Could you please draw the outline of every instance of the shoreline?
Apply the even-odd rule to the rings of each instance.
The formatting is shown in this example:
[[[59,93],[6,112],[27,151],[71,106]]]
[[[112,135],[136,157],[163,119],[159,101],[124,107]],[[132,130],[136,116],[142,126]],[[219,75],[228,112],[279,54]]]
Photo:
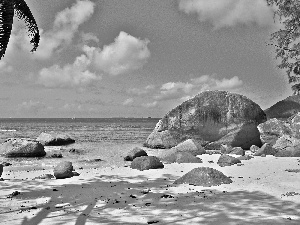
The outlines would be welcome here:
[[[217,163],[219,154],[197,156],[202,159],[204,163],[176,164],[178,163],[166,164],[164,169],[140,171],[132,169],[128,166],[121,166],[115,165],[110,167],[75,169],[81,175],[65,179],[33,180],[34,177],[47,173],[52,174],[53,170],[13,171],[7,174],[8,167],[4,167],[3,177],[5,181],[1,181],[0,206],[1,224],[63,224],[123,224],[148,224],[151,220],[157,224],[290,224],[300,224],[300,173],[287,172],[286,169],[300,169],[300,158],[277,158],[273,156],[257,157],[243,161],[241,166],[235,165],[221,168]],[[174,181],[194,168],[205,166],[214,168],[222,172],[227,176],[232,177],[233,183],[210,187],[205,187],[189,185],[173,185]],[[6,197],[14,191],[18,191],[20,194],[10,198]],[[161,150],[154,150],[153,152],[149,151],[149,155],[154,155]]]

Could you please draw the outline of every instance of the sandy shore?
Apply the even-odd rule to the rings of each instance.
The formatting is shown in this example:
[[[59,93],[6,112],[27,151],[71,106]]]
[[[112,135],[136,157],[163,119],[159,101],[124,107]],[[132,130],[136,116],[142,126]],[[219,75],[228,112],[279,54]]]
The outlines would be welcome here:
[[[284,171],[288,169],[300,169],[300,158],[277,158],[272,156],[262,157],[255,157],[250,160],[242,161],[243,165],[226,167],[219,167],[216,163],[220,155],[204,155],[198,156],[204,161],[200,164],[166,164],[164,169],[141,171],[131,169],[127,166],[81,169],[74,167],[80,176],[59,180],[54,179],[42,180],[33,178],[43,174],[53,174],[53,170],[17,171],[5,166],[2,178],[5,180],[0,182],[0,224],[20,225],[51,224],[140,224],[232,224],[300,224],[300,173]],[[234,183],[207,188],[199,186],[185,185],[172,185],[175,180],[192,169],[203,166],[212,167],[231,177]],[[16,191],[20,192],[15,196],[9,195]],[[151,152],[155,155],[155,151]]]

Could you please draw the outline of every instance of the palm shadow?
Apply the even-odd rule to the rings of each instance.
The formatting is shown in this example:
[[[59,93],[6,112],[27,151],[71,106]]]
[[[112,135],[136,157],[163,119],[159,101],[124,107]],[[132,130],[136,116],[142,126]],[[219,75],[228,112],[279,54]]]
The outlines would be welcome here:
[[[14,198],[22,200],[33,200],[47,196],[48,201],[36,205],[38,212],[30,217],[25,216],[15,220],[11,218],[13,210],[3,209],[0,216],[6,215],[0,223],[29,225],[48,224],[65,224],[74,221],[75,225],[83,225],[87,223],[116,224],[146,224],[151,220],[157,224],[205,224],[209,225],[218,224],[300,224],[300,204],[290,201],[283,200],[259,191],[251,192],[245,190],[229,192],[224,192],[209,188],[203,188],[201,191],[195,187],[190,185],[191,193],[178,193],[174,192],[176,185],[171,184],[179,177],[164,173],[162,177],[148,180],[147,176],[139,175],[134,177],[114,176],[103,175],[95,177],[88,181],[67,184],[60,186],[50,185],[53,180],[45,181],[28,180],[28,188],[22,188],[23,192]],[[16,185],[11,185],[3,188],[12,189],[18,188]]]

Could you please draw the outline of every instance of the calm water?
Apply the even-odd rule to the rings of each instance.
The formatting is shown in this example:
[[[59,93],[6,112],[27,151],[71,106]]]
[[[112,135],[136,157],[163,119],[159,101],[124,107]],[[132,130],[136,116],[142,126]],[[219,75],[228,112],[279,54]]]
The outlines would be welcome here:
[[[25,165],[32,166],[52,166],[60,160],[69,160],[78,165],[84,162],[89,162],[95,158],[100,158],[104,160],[101,165],[114,164],[120,164],[123,160],[123,155],[136,146],[142,146],[148,136],[152,131],[159,119],[155,118],[79,118],[73,119],[69,118],[59,119],[45,119],[0,119],[0,141],[1,143],[8,138],[29,138],[36,139],[40,133],[53,131],[67,133],[76,140],[76,143],[66,147],[80,150],[82,154],[71,154],[64,148],[58,149],[63,155],[63,159],[48,159],[50,158],[36,159],[23,158],[17,159],[5,159],[0,156],[0,161],[12,161],[14,165],[21,166]]]

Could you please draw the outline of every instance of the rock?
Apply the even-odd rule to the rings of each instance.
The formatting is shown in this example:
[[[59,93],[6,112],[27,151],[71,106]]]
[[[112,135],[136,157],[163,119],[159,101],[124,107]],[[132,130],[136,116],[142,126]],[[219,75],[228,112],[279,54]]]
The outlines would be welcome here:
[[[144,146],[150,148],[157,149],[161,149],[170,148],[176,146],[179,142],[171,135],[170,131],[166,130],[164,131],[158,132],[156,131],[152,132],[147,139],[146,143],[144,143]]]
[[[287,135],[283,135],[283,136],[279,138],[273,146],[273,148],[277,150],[277,153],[274,155],[277,157],[300,157],[300,140],[294,137]]]
[[[180,164],[181,163],[202,163],[202,160],[199,158],[195,156],[188,152],[179,152],[177,153],[176,162]]]
[[[258,129],[260,133],[260,137],[263,144],[266,143],[270,144],[272,146],[274,145],[278,138],[282,136],[283,135],[291,135],[292,133],[292,129],[290,128],[290,124],[283,121],[278,120],[275,118],[267,121],[258,125]]]
[[[202,160],[199,158],[195,156],[188,152],[173,152],[173,153],[162,158],[160,159],[164,162],[169,163],[202,163]]]
[[[42,175],[41,175],[37,177],[33,178],[36,179],[51,179],[55,177],[51,174],[44,174]]]
[[[202,147],[200,143],[195,140],[191,139],[188,139],[183,142],[180,143],[176,146],[172,148],[170,148],[176,152],[188,152],[193,155],[195,156],[205,154],[206,152],[206,150]]]
[[[252,153],[256,153],[260,148],[258,146],[254,145],[253,144],[250,148],[250,150]]]
[[[11,138],[13,139],[8,139],[3,143],[0,146],[0,154],[6,157],[43,157],[47,154],[46,153],[44,149],[44,146],[42,145],[38,142],[34,140],[18,138],[15,139]]]
[[[2,176],[3,170],[3,166],[4,165],[0,164],[0,178]]]
[[[57,179],[61,179],[73,177],[73,170],[74,170],[71,162],[67,161],[62,161],[64,162],[61,162],[55,166],[54,171],[54,175],[56,178]]]
[[[70,144],[75,143],[75,140],[72,138],[67,134],[60,134],[52,132],[48,133],[44,133],[44,132],[39,135],[39,136],[36,140],[42,144],[42,145],[47,146],[57,146],[66,145]]]
[[[288,120],[291,126],[290,126],[292,130],[293,134],[293,138],[294,137],[298,139],[300,139],[300,114],[298,111],[298,113],[290,117]]]
[[[152,148],[159,146],[159,148],[168,148],[173,147],[184,140],[189,139],[193,139],[199,142],[207,149],[215,149],[223,144],[227,144],[234,147],[241,147],[244,149],[249,149],[251,145],[261,146],[261,143],[257,125],[266,121],[266,116],[262,109],[255,103],[242,95],[229,93],[225,91],[205,91],[178,106],[165,115],[157,124],[155,128],[146,141],[145,145]]]
[[[241,156],[245,155],[245,151],[240,147],[235,147],[231,149],[230,152],[227,153],[227,152],[224,154],[230,154],[241,155]]]
[[[63,157],[61,153],[53,152],[49,153],[47,153],[46,157],[49,158],[62,158]]]
[[[266,143],[254,154],[254,156],[269,155],[275,155],[278,151],[278,149],[272,147],[270,144]]]
[[[125,161],[133,161],[133,159],[135,159],[137,157],[144,156],[148,156],[146,152],[142,149],[137,147],[135,148],[129,152],[127,154],[124,158]]]
[[[228,184],[232,183],[232,180],[221,172],[215,169],[207,167],[200,167],[192,170],[184,175],[180,178],[176,180],[175,180],[174,184],[188,184],[198,186],[208,187],[221,185],[222,184]]]
[[[222,167],[226,166],[230,166],[238,163],[241,163],[241,161],[237,158],[227,155],[221,155],[218,160],[217,164]]]
[[[221,144],[220,149],[221,153],[231,152],[232,148],[233,147],[226,145],[228,144]]]
[[[157,157],[153,156],[140,156],[142,157],[138,157],[133,160],[130,167],[133,169],[137,169],[141,171],[145,170],[154,169],[164,168],[164,166],[163,164]]]
[[[254,157],[249,155],[243,155],[245,156],[241,156],[236,159],[243,160],[249,160]]]

